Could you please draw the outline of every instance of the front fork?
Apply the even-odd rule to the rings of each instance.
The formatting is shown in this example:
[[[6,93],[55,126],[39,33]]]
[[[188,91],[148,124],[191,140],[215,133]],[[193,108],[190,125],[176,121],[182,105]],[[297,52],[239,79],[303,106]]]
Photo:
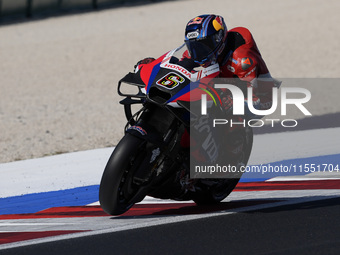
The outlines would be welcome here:
[[[151,180],[159,180],[164,178],[168,174],[165,174],[169,168],[169,161],[174,162],[177,160],[181,135],[180,128],[181,130],[181,123],[168,111],[166,109],[151,105],[149,107],[145,104],[145,108],[138,119],[135,124],[126,129],[126,132],[145,140],[145,159],[134,175],[134,183],[141,185],[149,184]],[[167,164],[163,163],[167,160]]]

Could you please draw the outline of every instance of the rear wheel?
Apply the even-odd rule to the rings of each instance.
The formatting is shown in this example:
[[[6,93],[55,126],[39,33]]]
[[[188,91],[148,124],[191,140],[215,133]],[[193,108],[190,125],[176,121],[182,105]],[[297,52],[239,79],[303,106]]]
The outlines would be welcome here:
[[[139,185],[133,183],[133,176],[136,171],[145,158],[146,151],[145,149],[146,143],[145,141],[130,134],[126,134],[115,148],[106,166],[100,183],[99,196],[100,205],[105,212],[112,215],[120,215],[128,210],[137,202],[143,199],[146,194],[143,193]]]
[[[247,128],[244,133],[244,150],[240,159],[237,164],[239,173],[240,173],[236,178],[220,179],[216,179],[211,182],[216,182],[207,189],[207,190],[201,193],[197,193],[193,199],[196,204],[200,205],[211,204],[215,204],[221,201],[227,197],[231,193],[238,183],[242,174],[240,171],[240,166],[246,166],[248,162],[251,152],[253,141],[253,133],[251,128]]]

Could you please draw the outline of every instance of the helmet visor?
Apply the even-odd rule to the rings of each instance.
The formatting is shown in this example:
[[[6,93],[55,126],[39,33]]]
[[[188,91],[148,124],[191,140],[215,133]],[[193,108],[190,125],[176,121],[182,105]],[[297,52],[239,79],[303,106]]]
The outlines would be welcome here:
[[[187,47],[190,54],[191,58],[198,62],[204,62],[207,57],[217,48],[218,44],[218,42],[213,38],[215,37],[206,37],[205,39],[199,40],[194,39],[188,40],[185,41]]]

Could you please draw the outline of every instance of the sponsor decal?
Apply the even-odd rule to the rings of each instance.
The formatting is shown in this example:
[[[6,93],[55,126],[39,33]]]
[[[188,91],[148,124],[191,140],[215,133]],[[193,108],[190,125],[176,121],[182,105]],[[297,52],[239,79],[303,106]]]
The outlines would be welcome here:
[[[147,133],[142,127],[138,126],[132,126],[127,130],[135,130],[139,132],[140,134],[144,136],[145,135],[147,135]]]
[[[233,63],[238,64],[238,61],[233,58],[231,58],[231,60]]]
[[[213,21],[212,23],[215,30],[217,31],[224,30],[224,26],[222,20],[220,16],[217,16]]]
[[[192,31],[194,32],[190,32],[187,34],[187,38],[189,39],[193,39],[198,37],[199,36],[199,32],[197,31]]]
[[[227,68],[229,71],[234,73],[235,72],[235,68],[229,65],[228,64]]]
[[[223,29],[223,25],[222,18],[219,16],[218,15],[215,19],[215,21],[217,21],[222,27]]]
[[[250,70],[247,74],[245,74],[244,78],[248,77],[248,76],[256,70],[256,65],[254,68]]]
[[[251,58],[247,57],[246,58],[242,58],[241,62],[241,66],[243,70],[246,70],[252,66],[253,62],[253,60]]]
[[[156,159],[160,154],[160,150],[158,147],[156,150],[155,148],[152,152],[152,155],[150,161],[150,163],[154,162]]]
[[[189,71],[188,71],[184,68],[180,66],[179,65],[166,63],[163,67],[166,68],[175,70],[180,72],[184,75],[188,77],[190,79],[191,79],[191,75]]]
[[[183,77],[175,73],[171,72],[169,73],[160,79],[155,83],[158,85],[166,87],[164,88],[172,89],[176,87],[180,84],[184,82],[185,80]]]

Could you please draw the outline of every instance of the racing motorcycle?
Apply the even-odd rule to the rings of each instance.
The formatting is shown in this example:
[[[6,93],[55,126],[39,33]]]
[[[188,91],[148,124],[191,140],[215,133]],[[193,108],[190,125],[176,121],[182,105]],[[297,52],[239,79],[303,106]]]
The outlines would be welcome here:
[[[127,211],[135,204],[143,200],[147,195],[155,198],[179,200],[193,200],[197,205],[217,203],[226,198],[236,186],[242,174],[239,170],[236,174],[229,174],[216,178],[210,178],[205,175],[199,175],[193,171],[193,165],[204,161],[210,163],[222,162],[216,160],[223,159],[225,165],[229,160],[223,149],[228,143],[228,139],[220,139],[225,137],[226,128],[214,129],[210,124],[209,120],[224,113],[221,106],[213,102],[216,92],[210,84],[219,74],[219,65],[215,64],[204,68],[193,68],[181,61],[186,48],[184,44],[150,63],[142,65],[138,71],[129,73],[118,82],[118,95],[125,97],[120,103],[124,106],[127,123],[125,127],[125,134],[116,147],[108,161],[101,179],[99,194],[100,205],[105,212],[112,215],[120,215]],[[253,139],[253,134],[250,126],[236,131],[237,135],[242,138],[242,152],[236,164],[238,168],[247,164],[251,151]],[[200,114],[202,94],[208,94],[209,114],[205,115]],[[137,106],[137,110],[133,113],[133,109]],[[212,130],[216,131],[217,134],[212,134]],[[185,145],[189,138],[189,145]]]

